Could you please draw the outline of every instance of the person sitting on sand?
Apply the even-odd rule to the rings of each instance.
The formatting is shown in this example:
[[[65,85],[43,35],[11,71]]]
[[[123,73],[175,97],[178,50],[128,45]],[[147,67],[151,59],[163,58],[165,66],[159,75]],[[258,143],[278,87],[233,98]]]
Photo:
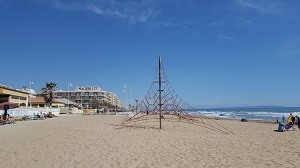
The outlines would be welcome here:
[[[0,125],[11,124],[15,123],[14,122],[14,121],[10,119],[12,118],[8,116],[10,115],[6,115],[6,118],[4,115],[0,115]]]
[[[45,116],[48,118],[52,118],[56,116],[50,112],[47,112],[49,113]]]
[[[0,115],[0,121],[8,121],[10,119],[9,114],[5,115]]]

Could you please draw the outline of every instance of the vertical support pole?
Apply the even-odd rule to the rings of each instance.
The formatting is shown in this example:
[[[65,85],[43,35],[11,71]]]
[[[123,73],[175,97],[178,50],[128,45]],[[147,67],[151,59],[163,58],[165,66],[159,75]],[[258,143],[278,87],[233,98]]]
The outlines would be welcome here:
[[[128,111],[125,109],[127,109],[126,98],[127,98],[126,93],[126,85],[128,84],[124,84],[123,88],[124,98],[124,103],[123,108],[124,106],[124,111]]]
[[[29,91],[29,101],[30,107],[32,107],[31,100],[31,94],[30,96],[31,92],[31,85],[33,84],[32,80],[30,80]]]
[[[80,90],[80,94],[81,106],[81,110],[83,110],[83,106],[82,97],[82,90]]]
[[[159,56],[159,116],[160,128],[161,130],[161,124],[162,126],[161,122],[162,116],[161,105],[162,107],[161,100],[161,91],[162,93],[161,86],[161,56]]]
[[[68,101],[67,99],[68,106],[68,110],[71,110],[70,109],[70,103],[69,105],[70,102],[69,101],[70,97],[69,99],[70,90],[69,92],[70,82],[68,82],[68,93],[67,97]],[[69,112],[70,112],[71,111],[69,111]]]
[[[137,105],[138,107],[138,100],[134,100],[136,101],[136,107],[135,111],[136,113],[138,109]]]

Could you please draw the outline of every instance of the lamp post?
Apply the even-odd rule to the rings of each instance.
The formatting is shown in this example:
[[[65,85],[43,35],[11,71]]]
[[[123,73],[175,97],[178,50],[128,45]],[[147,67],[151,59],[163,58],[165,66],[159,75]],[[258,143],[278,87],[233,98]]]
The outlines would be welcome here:
[[[33,85],[33,81],[31,80],[30,79],[29,92],[29,97],[30,107],[32,107],[31,100],[31,95],[30,97],[31,91],[31,86]]]
[[[114,99],[113,100],[115,108],[115,112],[117,112],[117,106],[116,95],[114,95]]]
[[[123,87],[124,98],[124,102],[125,112],[127,108],[127,85],[126,83]]]
[[[70,111],[70,104],[69,100],[70,98],[70,94],[69,87],[72,86],[71,82],[68,82],[68,102],[67,100],[68,104],[68,108]]]
[[[138,100],[135,100],[136,104],[136,111],[137,113],[137,109],[138,107],[137,108],[138,104]]]
[[[83,109],[82,96],[82,90],[80,90],[80,94],[81,104],[81,109]]]
[[[132,99],[132,86],[129,88],[131,89],[130,96],[130,104],[133,104]],[[133,110],[132,106],[130,110]]]

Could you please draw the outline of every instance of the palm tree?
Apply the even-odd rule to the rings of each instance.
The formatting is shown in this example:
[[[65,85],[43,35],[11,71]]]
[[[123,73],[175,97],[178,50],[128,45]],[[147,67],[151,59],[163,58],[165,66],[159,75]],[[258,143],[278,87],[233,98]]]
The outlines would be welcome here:
[[[57,89],[57,84],[54,82],[49,82],[51,83],[46,82],[46,86],[43,88],[42,89],[43,92],[42,92],[46,105],[47,106],[51,107],[52,105],[53,99],[54,101],[53,96],[53,91]]]

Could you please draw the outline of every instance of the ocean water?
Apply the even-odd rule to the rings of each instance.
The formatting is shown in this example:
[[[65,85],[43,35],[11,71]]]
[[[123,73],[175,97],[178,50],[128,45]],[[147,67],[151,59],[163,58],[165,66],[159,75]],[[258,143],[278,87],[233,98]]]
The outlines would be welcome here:
[[[276,121],[278,118],[281,122],[284,115],[285,120],[287,119],[291,112],[295,117],[295,115],[299,116],[300,114],[300,107],[291,107],[271,106],[256,106],[254,107],[242,107],[222,108],[216,108],[202,109],[198,109],[194,111],[190,111],[189,113],[193,115],[203,115],[211,117],[227,118],[238,119],[244,118],[248,120],[263,120]]]

